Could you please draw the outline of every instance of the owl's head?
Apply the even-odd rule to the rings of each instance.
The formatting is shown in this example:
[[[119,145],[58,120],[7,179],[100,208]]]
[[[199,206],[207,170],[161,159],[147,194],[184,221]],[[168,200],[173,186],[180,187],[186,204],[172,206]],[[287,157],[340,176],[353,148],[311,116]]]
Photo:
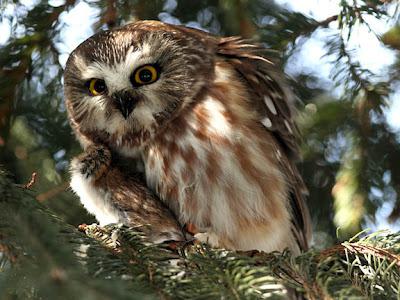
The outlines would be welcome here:
[[[184,27],[169,25],[153,21],[140,21],[114,30],[101,32],[91,37],[78,46],[72,53],[67,62],[64,77],[64,89],[67,109],[73,128],[77,131],[82,143],[86,140],[93,140],[115,146],[137,147],[144,144],[159,132],[196,98],[196,96],[213,76],[213,44],[209,36],[199,31],[189,30]]]

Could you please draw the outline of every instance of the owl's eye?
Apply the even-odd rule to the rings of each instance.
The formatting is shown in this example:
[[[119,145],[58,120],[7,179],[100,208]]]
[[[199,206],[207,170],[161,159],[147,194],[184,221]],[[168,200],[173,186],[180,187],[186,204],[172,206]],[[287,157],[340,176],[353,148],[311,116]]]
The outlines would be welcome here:
[[[155,82],[159,77],[159,70],[157,66],[153,65],[145,65],[140,67],[135,70],[131,77],[131,81],[134,86],[136,86],[148,84]]]
[[[88,87],[89,91],[92,96],[96,96],[105,93],[107,89],[107,87],[104,80],[94,78],[87,81],[86,86]]]

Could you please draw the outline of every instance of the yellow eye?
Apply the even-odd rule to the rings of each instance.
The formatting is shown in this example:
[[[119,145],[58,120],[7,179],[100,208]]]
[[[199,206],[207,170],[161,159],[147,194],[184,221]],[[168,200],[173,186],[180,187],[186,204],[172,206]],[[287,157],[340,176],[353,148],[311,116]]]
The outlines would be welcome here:
[[[105,82],[101,79],[99,79],[93,78],[95,79],[90,79],[86,84],[88,88],[90,93],[92,96],[96,96],[104,93],[107,89]]]
[[[131,81],[134,86],[149,84],[154,82],[158,79],[159,75],[158,68],[154,65],[145,65],[141,67],[140,67],[134,71],[133,75],[132,73]]]

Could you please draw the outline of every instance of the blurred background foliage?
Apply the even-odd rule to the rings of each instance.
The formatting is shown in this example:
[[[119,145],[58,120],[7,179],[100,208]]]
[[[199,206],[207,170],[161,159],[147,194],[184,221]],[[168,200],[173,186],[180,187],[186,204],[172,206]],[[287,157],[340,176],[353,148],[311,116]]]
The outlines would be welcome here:
[[[371,25],[368,38],[378,38],[383,47],[390,48],[399,58],[400,32],[396,1],[371,0],[337,1],[337,12],[322,21],[293,10],[282,1],[256,0],[210,0],[200,1],[166,0],[144,1],[111,0],[93,1],[60,0],[44,1],[36,0],[4,1],[0,2],[0,84],[0,163],[14,175],[15,182],[22,184],[29,182],[33,172],[37,173],[36,181],[32,188],[38,200],[71,225],[94,222],[93,218],[87,215],[76,197],[68,189],[68,167],[70,159],[80,151],[67,121],[62,92],[62,75],[68,53],[83,40],[98,30],[107,29],[140,19],[153,19],[200,28],[219,35],[240,35],[258,40],[282,56],[282,67],[289,73],[293,88],[300,100],[298,104],[298,122],[302,132],[303,160],[299,165],[310,192],[308,201],[313,220],[315,245],[324,247],[346,238],[368,227],[375,229],[385,227],[400,228],[400,144],[399,131],[388,123],[387,113],[400,93],[400,59],[395,60],[378,73],[361,65],[352,41],[355,28],[364,27],[368,29],[369,23],[380,20],[388,26],[387,34],[376,36]],[[321,78],[317,72],[311,72],[300,56],[308,42],[317,36],[322,45],[322,55],[314,57],[316,62],[321,61],[321,69],[329,69],[328,80]],[[71,27],[68,22],[78,9],[82,11],[80,16],[82,27]],[[386,55],[386,50],[376,56]],[[88,30],[85,24],[92,24]]]

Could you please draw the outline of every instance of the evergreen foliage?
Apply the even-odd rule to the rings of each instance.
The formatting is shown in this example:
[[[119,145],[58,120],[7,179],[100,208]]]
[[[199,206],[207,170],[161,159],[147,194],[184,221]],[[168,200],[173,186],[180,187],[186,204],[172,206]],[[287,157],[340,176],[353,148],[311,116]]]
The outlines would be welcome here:
[[[400,299],[400,260],[399,233],[356,234],[379,221],[398,226],[400,215],[400,150],[399,133],[387,122],[387,112],[400,92],[400,56],[399,3],[393,0],[339,0],[336,13],[322,20],[294,11],[273,1],[259,0],[224,0],[186,1],[182,0],[18,1],[0,1],[0,95],[0,162],[13,176],[0,172],[0,299],[181,299],[258,298],[283,299],[288,286],[311,299]],[[94,222],[68,189],[68,168],[70,159],[81,151],[71,133],[62,98],[62,75],[66,57],[72,49],[65,41],[72,36],[80,36],[80,41],[91,35],[69,29],[67,18],[80,7],[93,17],[93,31],[112,28],[138,19],[156,19],[198,27],[220,35],[240,35],[260,41],[282,58],[282,67],[291,74],[293,90],[299,97],[299,123],[303,138],[302,150],[304,159],[299,165],[310,192],[309,205],[313,219],[315,248],[295,259],[288,253],[236,253],[188,243],[173,250],[167,245],[149,245],[139,228],[85,226],[77,231],[77,224]],[[375,20],[384,20],[393,27],[381,37],[370,31],[368,38],[377,39],[397,54],[397,60],[381,72],[374,72],[361,63],[354,41],[360,28],[372,28]],[[303,64],[301,53],[312,40],[322,45],[323,56],[314,58],[332,72],[327,81]],[[37,174],[32,187],[24,188],[33,173]],[[5,39],[6,33],[4,23],[11,28],[9,38]]]
[[[310,299],[398,299],[400,284],[400,233],[394,234],[378,233],[355,238],[336,246],[323,250],[312,249],[295,259],[289,252],[279,253],[238,253],[220,249],[212,249],[205,245],[189,243],[180,245],[174,251],[167,245],[156,245],[148,243],[139,228],[129,228],[117,225],[109,225],[103,228],[95,224],[81,226],[81,232],[56,216],[33,198],[32,192],[14,184],[2,173],[0,177],[0,209],[4,218],[0,219],[1,237],[0,244],[2,248],[0,286],[2,299],[72,299],[78,297],[82,299],[260,299],[285,299],[286,291],[283,285],[295,289]]]

